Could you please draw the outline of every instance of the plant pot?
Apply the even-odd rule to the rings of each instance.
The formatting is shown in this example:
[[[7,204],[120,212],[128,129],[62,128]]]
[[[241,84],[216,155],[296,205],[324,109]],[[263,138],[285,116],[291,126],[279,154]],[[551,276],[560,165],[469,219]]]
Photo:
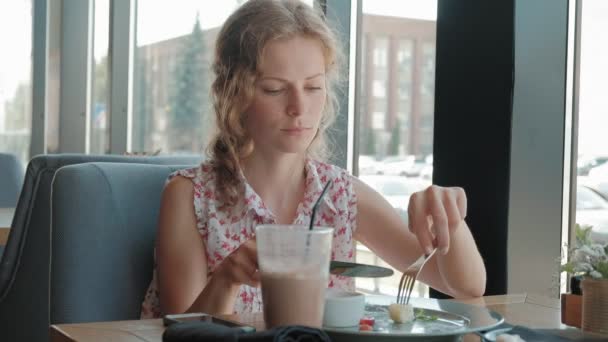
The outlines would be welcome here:
[[[608,335],[608,279],[595,279],[586,277],[582,281],[581,285],[583,294],[582,317],[582,330],[594,333]]]

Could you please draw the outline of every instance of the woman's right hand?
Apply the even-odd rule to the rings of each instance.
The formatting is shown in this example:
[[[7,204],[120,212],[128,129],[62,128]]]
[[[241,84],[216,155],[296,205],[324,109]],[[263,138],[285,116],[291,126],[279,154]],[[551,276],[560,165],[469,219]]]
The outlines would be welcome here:
[[[239,285],[244,284],[253,287],[258,287],[260,284],[257,259],[257,247],[255,238],[244,243],[224,259],[220,265],[216,269],[215,274],[232,285]]]

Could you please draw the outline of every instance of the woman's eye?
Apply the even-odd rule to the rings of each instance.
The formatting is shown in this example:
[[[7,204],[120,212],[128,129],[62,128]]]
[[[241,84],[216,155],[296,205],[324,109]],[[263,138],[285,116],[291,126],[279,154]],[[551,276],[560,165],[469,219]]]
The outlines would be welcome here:
[[[322,89],[322,87],[306,87],[307,90],[312,91],[318,91]]]
[[[266,94],[275,95],[280,93],[284,90],[282,89],[263,89],[263,90]]]

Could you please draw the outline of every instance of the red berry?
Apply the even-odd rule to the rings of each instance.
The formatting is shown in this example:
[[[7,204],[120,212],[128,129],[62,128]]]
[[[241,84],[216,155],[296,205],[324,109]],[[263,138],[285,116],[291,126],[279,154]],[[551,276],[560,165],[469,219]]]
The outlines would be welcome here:
[[[362,331],[372,331],[373,329],[374,328],[370,325],[366,324],[360,324],[359,326],[359,330]]]
[[[373,326],[375,322],[375,321],[374,317],[366,316],[365,316],[360,319],[360,324],[363,324]]]

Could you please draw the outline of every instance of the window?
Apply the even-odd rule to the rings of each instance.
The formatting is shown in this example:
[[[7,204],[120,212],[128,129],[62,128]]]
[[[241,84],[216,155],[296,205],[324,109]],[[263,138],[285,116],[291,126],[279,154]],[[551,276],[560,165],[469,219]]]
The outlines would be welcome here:
[[[582,4],[580,53],[579,129],[578,134],[578,144],[577,181],[578,185],[576,203],[576,223],[593,226],[591,236],[599,242],[608,243],[608,176],[608,140],[606,140],[606,131],[608,127],[608,108],[605,103],[608,75],[608,45],[603,44],[605,34],[608,30],[608,23],[605,19],[608,15],[608,2],[601,0],[584,0]]]
[[[14,154],[25,164],[29,158],[29,152],[31,128],[31,72],[32,62],[31,58],[32,50],[32,4],[30,0],[22,1],[0,1],[0,45],[6,47],[2,52],[2,62],[0,66],[0,152]]]
[[[134,66],[133,126],[132,137],[134,151],[173,153],[201,153],[212,133],[214,119],[209,94],[213,75],[210,67],[213,57],[215,40],[221,26],[227,18],[244,0],[219,1],[210,6],[209,2],[192,0],[179,2],[179,4],[149,0],[139,0],[137,8],[135,61]],[[312,0],[304,1],[312,6]]]
[[[359,107],[359,174],[362,180],[382,194],[395,208],[402,217],[406,218],[408,201],[411,194],[429,185],[432,173],[432,158],[435,64],[436,1],[420,0],[396,1],[363,0],[361,31],[362,37],[359,77],[360,82]],[[372,280],[368,279],[357,279],[357,286],[360,290],[395,295],[401,273],[396,273],[393,277]],[[360,244],[357,248],[357,260],[361,262],[389,266]],[[428,295],[428,288],[420,284],[414,290],[418,296]]]
[[[133,136],[133,150],[138,151],[170,153],[201,152],[209,134],[209,124],[212,120],[209,94],[212,75],[210,67],[215,39],[223,22],[238,5],[239,1],[221,1],[212,6],[205,2],[187,1],[177,4],[145,0],[138,1],[136,26],[136,46],[134,59]]]
[[[90,153],[95,154],[102,154],[109,153],[109,108],[108,104],[109,94],[108,92],[109,88],[108,75],[109,77],[108,62],[109,32],[110,6],[109,0],[96,0],[94,3],[94,30],[92,74],[92,104],[90,126]]]

